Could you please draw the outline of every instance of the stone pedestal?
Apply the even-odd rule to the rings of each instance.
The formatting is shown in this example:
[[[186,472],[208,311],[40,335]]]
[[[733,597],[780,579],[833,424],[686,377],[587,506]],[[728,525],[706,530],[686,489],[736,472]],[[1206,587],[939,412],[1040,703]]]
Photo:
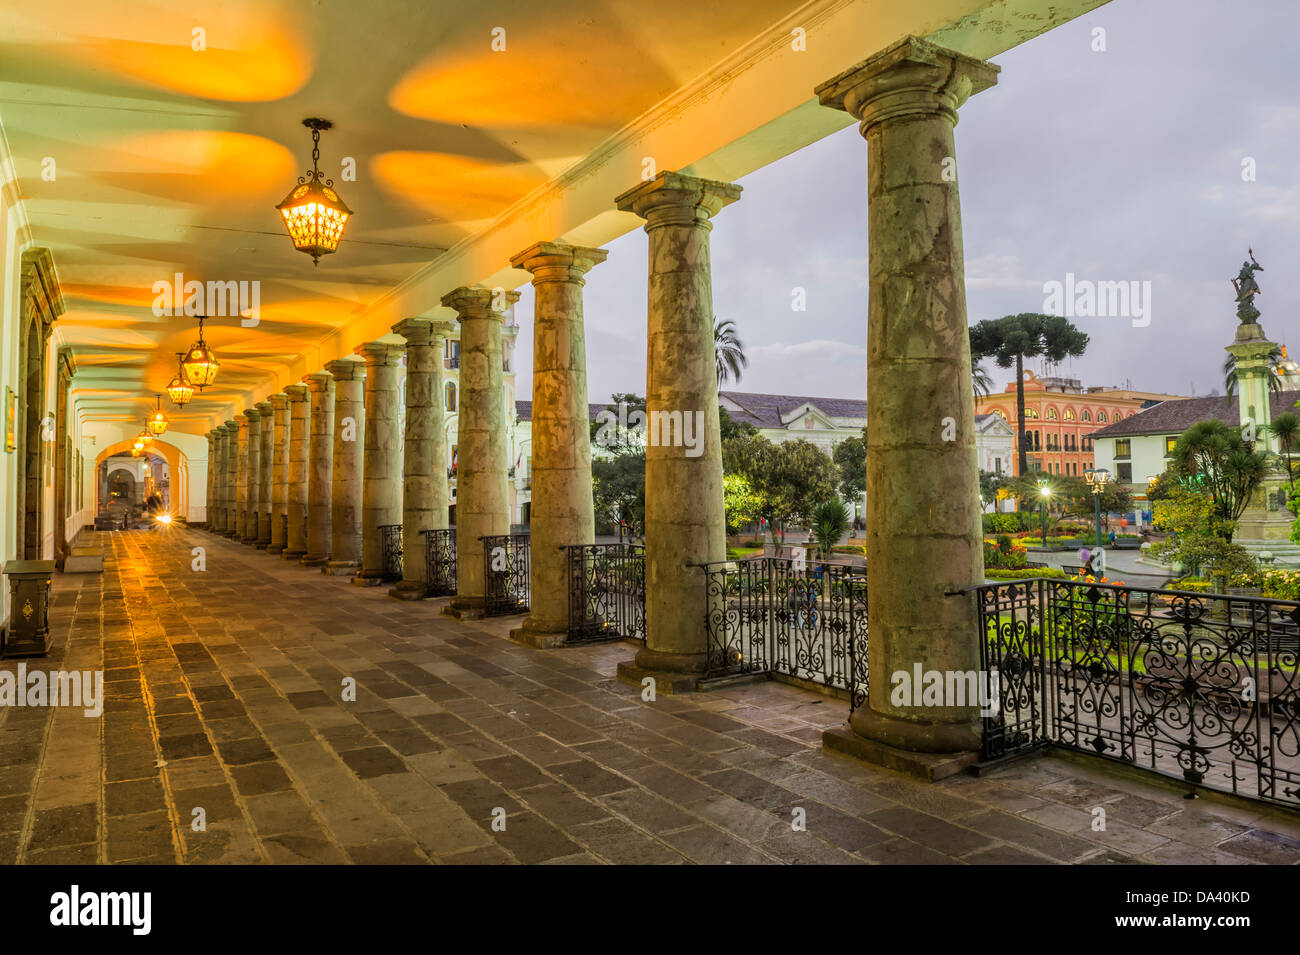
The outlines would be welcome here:
[[[402,510],[403,540],[402,579],[388,593],[396,599],[417,600],[428,595],[427,568],[423,530],[448,528],[449,488],[445,470],[447,457],[444,424],[445,418],[442,376],[443,363],[442,350],[445,339],[456,331],[452,321],[412,318],[394,325],[392,331],[406,339],[406,414],[402,469],[403,477]]]
[[[321,571],[336,576],[351,576],[360,569],[362,553],[362,455],[365,437],[363,386],[365,377],[365,364],[348,358],[328,362],[326,369],[334,379],[335,395],[331,504],[331,558]]]
[[[270,524],[271,538],[267,553],[278,555],[283,552],[286,542],[285,516],[287,512],[290,412],[288,395],[283,394],[271,395],[269,401],[273,410],[273,431],[271,513]]]
[[[290,429],[289,434],[289,465],[286,507],[287,521],[287,537],[285,549],[279,555],[284,559],[298,560],[306,554],[307,475],[309,446],[309,393],[307,387],[299,384],[286,387],[285,392],[289,400]]]
[[[260,430],[259,488],[257,518],[257,533],[256,548],[266,550],[271,542],[271,527],[273,480],[273,460],[274,452],[273,435],[274,429],[273,406],[268,400],[255,404],[260,414]]]
[[[532,273],[535,292],[532,421],[532,505],[530,509],[530,613],[511,637],[535,647],[552,647],[565,643],[569,621],[569,587],[566,545],[595,543],[584,321],[582,291],[585,273],[605,259],[608,251],[543,241],[511,258],[512,265]]]
[[[463,620],[482,615],[486,604],[482,537],[510,533],[507,468],[508,458],[503,382],[502,327],[506,309],[520,298],[517,292],[506,292],[495,298],[491,289],[462,287],[442,297],[442,305],[455,309],[461,326],[460,385],[458,429],[457,506],[457,595],[442,611]]]
[[[10,560],[4,565],[3,574],[7,580],[10,593],[10,611],[9,620],[0,640],[0,657],[23,657],[46,656],[49,646],[49,614],[51,578],[56,566],[53,560]]]
[[[969,96],[995,84],[997,67],[909,37],[817,88],[821,104],[851,112],[868,144],[869,293],[866,558],[871,610],[868,662],[872,676],[868,702],[853,713],[851,730],[877,745],[864,748],[863,757],[898,768],[914,753],[973,753],[981,746],[978,706],[897,706],[891,701],[892,673],[912,671],[914,664],[942,673],[980,671],[979,626],[973,597],[945,595],[982,582],[982,540],[962,247],[953,129],[959,108]]]
[[[255,407],[244,411],[245,424],[241,430],[241,441],[247,446],[244,455],[244,471],[241,483],[245,490],[244,515],[241,533],[241,542],[254,545],[258,540],[259,524],[261,477],[261,414]]]
[[[398,409],[398,370],[404,350],[403,346],[370,341],[354,350],[366,361],[365,393],[365,430],[362,516],[362,568],[351,581],[358,586],[376,586],[390,578],[386,570],[380,527],[401,523],[401,492],[400,431]]]
[[[662,691],[676,689],[705,669],[707,593],[705,573],[687,565],[725,559],[725,526],[713,322],[709,236],[713,215],[740,197],[740,186],[665,172],[616,198],[617,207],[645,218],[649,241],[645,570],[647,642],[633,662],[619,665],[619,678],[637,684],[652,675]]]
[[[332,444],[334,425],[334,393],[332,377],[326,372],[317,372],[304,377],[310,392],[310,425],[306,553],[301,559],[302,565],[323,567],[329,561],[331,538]]]

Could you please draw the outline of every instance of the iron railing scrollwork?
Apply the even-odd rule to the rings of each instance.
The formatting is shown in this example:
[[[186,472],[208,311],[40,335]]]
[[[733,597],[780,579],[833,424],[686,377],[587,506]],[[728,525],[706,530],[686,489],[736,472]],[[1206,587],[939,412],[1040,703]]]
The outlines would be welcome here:
[[[997,713],[984,717],[984,756],[991,759],[1048,744],[1091,753],[1182,778],[1185,782],[1300,808],[1300,603],[1246,596],[1196,593],[1042,578],[973,587],[978,609],[983,669],[1000,673]]]
[[[457,592],[457,553],[456,532],[454,528],[425,530],[421,532],[425,538],[426,572],[430,596],[454,596]]]
[[[781,674],[848,692],[853,709],[865,704],[867,693],[867,588],[862,570],[843,564],[818,563],[774,557],[697,564],[706,575],[707,613],[706,621],[707,649],[706,678],[753,673]]]
[[[523,613],[529,611],[530,585],[529,552],[530,534],[491,535],[479,538],[483,546],[484,590],[484,614],[490,616]]]
[[[645,641],[645,556],[643,546],[628,544],[565,545],[569,601],[568,645],[622,639]]]
[[[403,539],[403,525],[399,524],[378,526],[383,563],[382,564],[385,577],[391,579],[402,579]]]

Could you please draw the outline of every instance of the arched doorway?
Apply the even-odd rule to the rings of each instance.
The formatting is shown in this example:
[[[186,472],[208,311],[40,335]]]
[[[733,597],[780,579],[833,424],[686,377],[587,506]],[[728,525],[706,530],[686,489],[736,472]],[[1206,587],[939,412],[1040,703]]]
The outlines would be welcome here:
[[[130,454],[135,439],[122,441],[105,448],[96,457],[98,510],[102,512],[115,498],[111,496],[111,481],[114,471],[113,458],[125,463],[124,469],[138,484],[139,499],[136,503],[143,506],[150,493],[157,492],[166,511],[184,518],[189,514],[188,457],[180,449],[161,438],[155,438],[145,455],[137,459]]]

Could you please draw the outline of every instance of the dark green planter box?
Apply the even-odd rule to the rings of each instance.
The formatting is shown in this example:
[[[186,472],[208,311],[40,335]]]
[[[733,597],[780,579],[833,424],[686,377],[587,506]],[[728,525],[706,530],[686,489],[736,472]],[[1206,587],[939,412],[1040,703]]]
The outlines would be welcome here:
[[[55,561],[10,561],[2,568],[10,589],[9,622],[0,641],[0,657],[29,657],[46,655],[49,647],[49,611],[51,578],[55,568]]]

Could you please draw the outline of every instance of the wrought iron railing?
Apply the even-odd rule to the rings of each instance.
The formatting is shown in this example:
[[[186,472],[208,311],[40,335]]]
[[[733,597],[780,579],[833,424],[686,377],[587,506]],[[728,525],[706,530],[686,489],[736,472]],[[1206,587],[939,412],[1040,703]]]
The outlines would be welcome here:
[[[998,713],[984,718],[984,757],[994,758],[1048,744],[1093,753],[1209,787],[1295,807],[1300,800],[1300,603],[1236,595],[1227,596],[1041,578],[973,587],[979,615],[983,668],[999,673]]]
[[[706,678],[752,673],[781,674],[849,692],[852,709],[865,703],[867,692],[867,594],[865,574],[849,565],[765,557],[698,565],[707,576],[707,653]]]
[[[527,533],[479,537],[483,547],[485,594],[485,615],[491,616],[523,613],[529,610],[530,588],[529,551],[530,537]]]
[[[403,543],[403,526],[399,524],[378,526],[383,562],[383,571],[386,578],[395,579],[400,579],[402,575]]]
[[[454,596],[457,592],[457,554],[456,531],[454,527],[446,529],[434,529],[421,531],[425,538],[426,574],[430,596]]]
[[[574,644],[631,638],[645,643],[645,560],[643,547],[629,544],[597,544],[565,546],[569,595],[569,622],[567,643]]]

